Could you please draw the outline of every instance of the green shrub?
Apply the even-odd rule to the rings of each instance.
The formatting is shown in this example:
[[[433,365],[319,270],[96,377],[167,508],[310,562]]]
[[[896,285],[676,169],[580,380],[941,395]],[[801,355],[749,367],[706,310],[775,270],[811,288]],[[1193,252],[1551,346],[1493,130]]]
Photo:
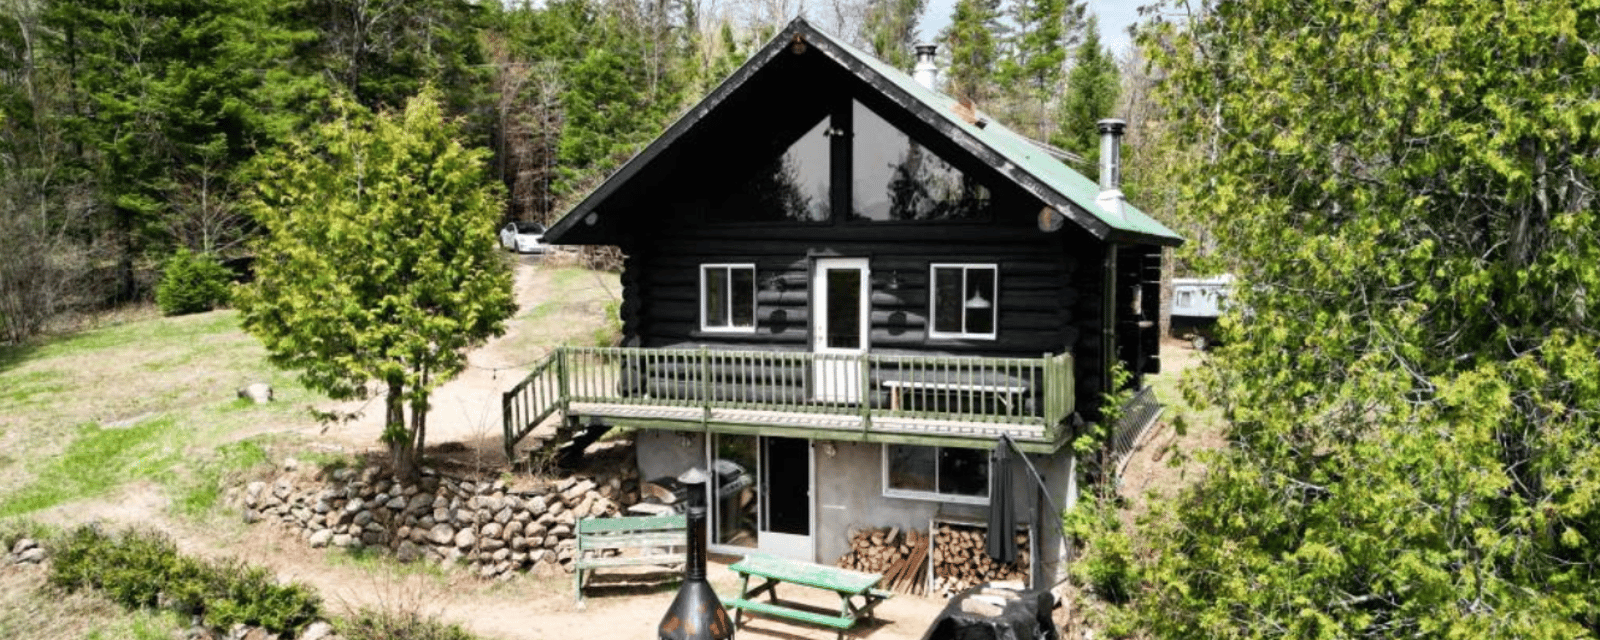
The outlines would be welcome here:
[[[277,585],[268,571],[235,562],[211,562],[180,555],[172,541],[159,532],[131,530],[112,536],[93,526],[83,526],[68,534],[57,550],[51,566],[50,583],[70,591],[92,588],[103,592],[109,599],[131,609],[165,608],[190,616],[198,616],[209,628],[225,630],[238,623],[262,627],[272,633],[293,635],[319,616],[321,603],[315,592],[303,585]]]
[[[1102,599],[1112,603],[1125,603],[1130,599],[1140,580],[1129,537],[1122,531],[1114,499],[1101,493],[1110,490],[1102,488],[1101,492],[1087,492],[1077,506],[1064,517],[1067,531],[1083,544],[1084,553],[1072,566],[1072,575]]]
[[[51,567],[50,583],[70,591],[92,588],[102,591],[111,600],[125,607],[135,609],[156,607],[168,578],[182,571],[175,545],[160,533],[130,530],[119,536],[110,536],[93,526],[83,526],[70,533],[56,552]]]
[[[266,569],[232,562],[213,566],[220,578],[218,591],[207,602],[206,623],[213,628],[228,629],[238,623],[262,627],[275,632],[296,633],[319,617],[320,600],[310,587],[297,584],[279,585]]]
[[[620,345],[622,340],[623,324],[620,313],[620,301],[612,300],[605,303],[604,308],[604,322],[593,330],[592,339],[593,345],[597,347],[615,347]]]
[[[444,623],[415,611],[386,611],[364,607],[350,617],[335,623],[339,634],[347,640],[476,640],[473,636],[457,625]]]
[[[180,315],[203,312],[225,305],[228,301],[228,290],[231,274],[211,253],[194,253],[186,249],[179,249],[166,263],[156,290],[157,303],[165,316]]]

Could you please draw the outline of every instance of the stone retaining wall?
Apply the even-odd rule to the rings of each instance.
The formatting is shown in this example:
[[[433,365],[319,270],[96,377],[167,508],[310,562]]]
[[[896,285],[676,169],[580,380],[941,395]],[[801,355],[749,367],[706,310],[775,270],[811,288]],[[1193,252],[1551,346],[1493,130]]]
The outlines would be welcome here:
[[[403,486],[382,475],[379,468],[339,469],[326,473],[302,473],[289,463],[290,470],[273,480],[250,482],[240,497],[246,522],[277,522],[314,547],[381,548],[390,550],[399,560],[466,564],[481,577],[509,579],[518,572],[533,571],[541,576],[573,571],[571,563],[576,543],[573,531],[578,518],[615,516],[639,500],[637,469],[629,464],[613,471],[542,482],[531,488],[509,487],[503,480],[485,481],[449,477],[425,468],[419,482]]]

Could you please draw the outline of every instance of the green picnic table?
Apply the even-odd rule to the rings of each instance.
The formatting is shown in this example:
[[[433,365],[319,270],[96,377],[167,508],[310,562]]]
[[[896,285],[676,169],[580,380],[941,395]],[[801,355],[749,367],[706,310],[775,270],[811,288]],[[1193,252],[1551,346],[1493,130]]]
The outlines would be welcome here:
[[[740,622],[742,613],[746,610],[774,617],[801,621],[838,629],[840,639],[861,617],[869,617],[877,604],[890,597],[890,592],[874,588],[882,579],[882,575],[852,571],[816,564],[763,555],[750,555],[728,568],[741,576],[740,597],[724,600],[724,606],[735,610],[734,621],[736,629]],[[792,584],[835,592],[841,599],[839,614],[835,616],[794,608],[780,604],[776,592],[778,584]],[[751,575],[762,578],[763,582],[752,589],[749,584]],[[754,600],[763,593],[768,595],[768,603]]]

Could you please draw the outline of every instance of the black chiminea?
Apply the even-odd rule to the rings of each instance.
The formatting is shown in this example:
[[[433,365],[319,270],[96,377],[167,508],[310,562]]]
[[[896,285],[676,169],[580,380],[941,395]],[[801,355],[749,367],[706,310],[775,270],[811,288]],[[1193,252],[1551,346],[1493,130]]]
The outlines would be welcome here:
[[[725,640],[734,637],[733,624],[707,579],[706,508],[701,500],[687,508],[688,554],[684,582],[659,626],[659,639],[664,640]]]

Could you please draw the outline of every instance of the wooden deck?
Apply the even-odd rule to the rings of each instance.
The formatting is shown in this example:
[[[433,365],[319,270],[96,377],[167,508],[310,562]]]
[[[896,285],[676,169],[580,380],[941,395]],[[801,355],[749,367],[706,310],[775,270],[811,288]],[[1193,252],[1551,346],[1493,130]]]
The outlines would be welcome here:
[[[1074,409],[1073,363],[1070,354],[1044,354],[1038,358],[972,358],[887,355],[852,355],[687,349],[560,347],[502,398],[506,452],[512,457],[515,443],[557,412],[567,421],[598,422],[641,428],[794,437],[845,441],[987,448],[1001,435],[1009,435],[1023,450],[1052,454],[1070,438],[1068,420]],[[846,377],[817,379],[819,368],[849,370]]]
[[[734,433],[760,432],[769,434],[779,432],[823,439],[905,443],[936,442],[947,445],[976,440],[991,443],[1002,434],[1008,435],[1026,449],[1052,450],[1060,444],[1049,439],[1043,428],[1035,425],[1015,425],[1000,423],[899,417],[875,412],[867,415],[820,412],[806,412],[688,407],[663,405],[574,402],[568,406],[568,415],[608,419],[620,422],[683,430]]]

